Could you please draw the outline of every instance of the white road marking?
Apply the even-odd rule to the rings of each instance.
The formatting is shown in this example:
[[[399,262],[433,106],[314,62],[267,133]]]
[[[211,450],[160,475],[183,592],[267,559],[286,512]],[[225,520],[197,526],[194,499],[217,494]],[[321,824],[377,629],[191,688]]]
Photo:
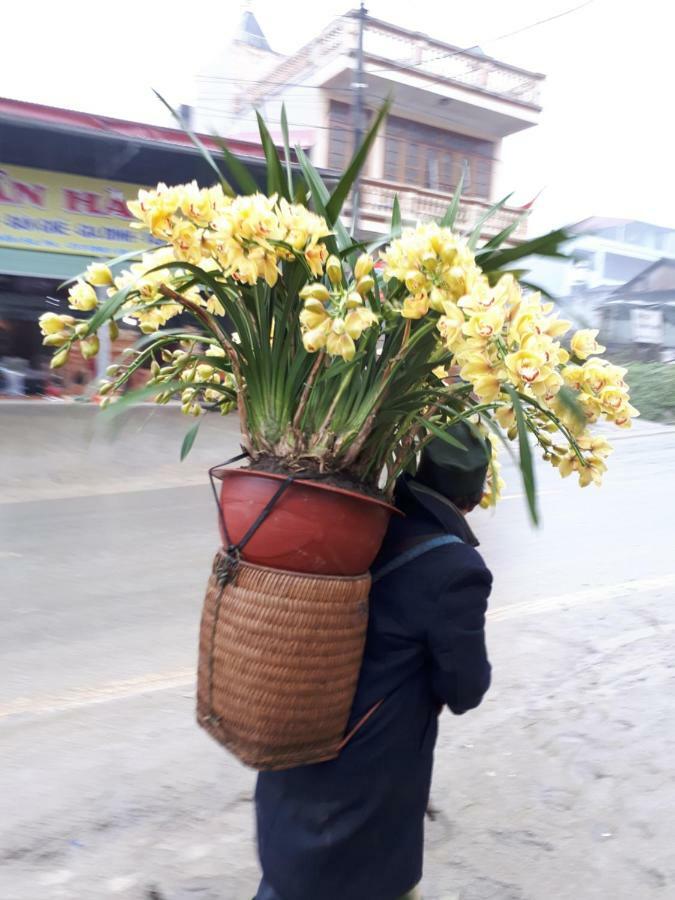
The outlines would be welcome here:
[[[0,705],[0,719],[20,714],[39,715],[65,712],[107,702],[135,697],[154,692],[179,688],[194,687],[196,676],[196,661],[195,666],[162,673],[154,673],[122,681],[111,682],[95,688],[72,691],[61,696],[21,697]],[[675,572],[652,578],[632,580],[520,602],[487,612],[489,621],[495,623],[589,603],[606,602],[634,594],[642,594],[675,587]],[[615,642],[618,647],[627,641],[646,638],[671,630],[669,626],[641,629],[607,641],[609,650]]]
[[[20,713],[40,714],[70,711],[78,708],[158,691],[188,686],[195,682],[195,668],[191,667],[168,672],[151,674],[132,679],[108,683],[92,689],[84,689],[73,691],[61,696],[46,696],[39,698],[29,698],[21,697],[0,706],[0,719]]]
[[[588,603],[612,600],[634,593],[644,593],[675,586],[675,574],[668,574],[647,579],[637,579],[536,599],[511,604],[505,607],[489,611],[488,616],[491,621],[496,622],[533,614],[545,611]]]

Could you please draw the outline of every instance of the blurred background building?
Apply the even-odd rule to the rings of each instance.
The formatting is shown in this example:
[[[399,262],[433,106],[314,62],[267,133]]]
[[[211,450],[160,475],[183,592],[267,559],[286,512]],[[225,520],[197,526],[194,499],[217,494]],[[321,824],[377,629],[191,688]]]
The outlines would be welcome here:
[[[79,393],[95,374],[94,363],[83,360],[75,347],[66,367],[51,376],[47,367],[49,355],[42,346],[37,320],[43,311],[64,309],[64,292],[58,285],[82,272],[93,259],[108,259],[146,248],[152,240],[129,227],[131,217],[125,201],[137,195],[138,189],[161,181],[179,183],[195,178],[203,184],[213,183],[213,173],[184,131],[0,98],[0,394],[30,394],[44,391],[48,376],[66,393]],[[262,149],[257,142],[228,141],[230,149],[240,156],[262,184]],[[208,137],[203,138],[215,152],[218,148]],[[105,352],[97,365],[106,368]]]
[[[465,175],[463,208],[460,225],[468,229],[478,222],[493,202],[514,187],[500,167],[501,143],[512,134],[537,125],[540,114],[540,87],[544,76],[494,60],[477,50],[465,51],[443,41],[362,14],[358,9],[336,19],[299,50],[286,58],[274,52],[250,7],[245,9],[236,37],[200,75],[193,119],[199,130],[243,140],[255,140],[255,108],[263,114],[276,140],[281,141],[281,106],[286,107],[292,140],[310,144],[313,165],[329,172],[340,172],[350,160],[355,139],[387,97],[393,98],[391,112],[377,139],[360,185],[359,233],[366,238],[387,232],[394,195],[399,195],[403,224],[443,216],[463,171]],[[495,234],[522,216],[522,210],[506,206],[484,227],[485,236]],[[524,219],[513,236],[516,240],[525,234]]]
[[[568,259],[531,259],[525,262],[530,271],[528,278],[552,294],[565,316],[580,326],[599,328],[603,342],[615,350],[629,352],[633,358],[669,361],[675,358],[675,230],[644,222],[626,219],[592,217],[569,227],[572,237],[566,248]]]
[[[327,179],[345,169],[357,140],[387,97],[392,108],[377,138],[358,188],[347,203],[347,220],[354,218],[355,195],[358,236],[369,239],[388,232],[394,196],[398,196],[404,225],[442,217],[463,174],[464,196],[458,224],[465,232],[480,223],[484,239],[513,225],[512,243],[526,237],[527,209],[506,205],[488,221],[482,221],[491,206],[515,186],[499,160],[508,137],[537,125],[541,114],[540,91],[544,76],[367,15],[363,7],[336,18],[309,42],[288,56],[276,52],[247,3],[234,39],[220,48],[198,79],[194,103],[180,106],[180,116],[217,155],[216,135],[223,137],[264,188],[264,164],[254,111],[261,111],[278,146],[282,147],[281,109],[286,108],[292,145],[300,145]],[[97,372],[74,351],[66,368],[50,376],[36,323],[41,312],[64,307],[62,282],[83,271],[90,261],[139,251],[149,243],[130,228],[126,200],[159,181],[213,183],[213,172],[179,127],[164,127],[0,98],[0,394],[41,393],[51,380],[65,393],[79,393]],[[634,351],[636,358],[670,361],[675,355],[675,230],[637,221],[594,217],[571,226],[570,258],[529,260],[529,281],[543,286],[577,325],[601,328],[604,343]],[[107,361],[103,351],[97,365],[104,368]]]

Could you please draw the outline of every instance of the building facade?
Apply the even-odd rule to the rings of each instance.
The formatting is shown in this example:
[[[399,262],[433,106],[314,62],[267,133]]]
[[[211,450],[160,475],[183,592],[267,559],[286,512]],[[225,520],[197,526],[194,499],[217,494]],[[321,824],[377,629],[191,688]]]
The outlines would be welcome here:
[[[214,174],[182,130],[159,127],[0,98],[0,349],[1,393],[30,393],[43,387],[49,355],[42,349],[37,320],[41,312],[65,309],[65,292],[60,283],[84,271],[90,262],[145,249],[153,240],[131,229],[126,201],[137,194],[139,187],[155,185],[159,181],[179,183],[196,179],[203,185],[213,184]],[[67,393],[75,393],[91,380],[94,364],[82,360],[74,350],[67,368],[58,372]],[[229,148],[239,156],[262,185],[264,178],[263,152],[258,143],[229,142]],[[205,141],[216,154],[219,147],[205,137]]]
[[[572,237],[564,251],[569,255],[564,259],[534,258],[523,263],[529,270],[528,279],[544,288],[555,298],[566,316],[573,319],[579,326],[600,328],[606,318],[602,315],[605,305],[616,300],[622,289],[660,261],[675,260],[675,230],[635,220],[598,217],[592,217],[575,224],[568,229]]]
[[[496,199],[514,188],[500,170],[501,143],[512,134],[536,125],[540,115],[540,89],[543,76],[497,61],[477,51],[465,51],[444,42],[367,16],[363,24],[363,94],[365,125],[388,96],[392,98],[392,108],[371,153],[361,182],[359,232],[371,237],[387,231],[394,196],[398,194],[404,224],[443,216],[463,172],[465,176],[461,228],[470,229]],[[249,8],[232,47],[224,50],[217,76],[212,67],[200,78],[195,120],[202,131],[251,140],[255,133],[255,108],[260,111],[280,139],[281,106],[286,106],[291,136],[310,146],[312,162],[320,169],[336,173],[345,167],[354,149],[354,110],[359,14],[356,10],[331,22],[320,34],[290,57],[274,54]],[[511,224],[523,211],[506,207],[484,228],[488,236]],[[514,237],[524,237],[524,221]]]
[[[600,326],[603,340],[611,347],[625,351],[630,349],[631,358],[675,362],[675,258],[671,257],[655,262],[627,283],[614,289],[603,305],[600,314]]]

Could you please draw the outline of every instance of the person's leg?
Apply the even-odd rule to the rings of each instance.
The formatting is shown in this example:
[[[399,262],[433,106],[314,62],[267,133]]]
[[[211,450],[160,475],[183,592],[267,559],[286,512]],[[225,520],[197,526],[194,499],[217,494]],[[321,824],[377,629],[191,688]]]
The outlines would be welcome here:
[[[401,897],[400,900],[421,900],[421,895],[420,891],[418,887],[416,887]]]

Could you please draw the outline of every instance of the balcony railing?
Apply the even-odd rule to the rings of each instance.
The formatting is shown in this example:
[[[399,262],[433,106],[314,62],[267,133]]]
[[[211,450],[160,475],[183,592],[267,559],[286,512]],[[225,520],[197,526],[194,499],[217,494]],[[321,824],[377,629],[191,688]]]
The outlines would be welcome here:
[[[361,182],[360,205],[361,224],[364,229],[371,223],[379,230],[386,231],[389,225],[394,198],[398,195],[403,225],[412,225],[419,221],[438,220],[444,215],[452,199],[452,195],[364,177]],[[489,201],[468,197],[461,201],[455,228],[462,233],[470,233],[479,220],[493,204]],[[506,207],[497,212],[483,225],[482,234],[485,239],[494,236],[512,224],[522,213],[521,209]],[[514,242],[524,239],[526,232],[526,222],[523,218],[510,238]]]
[[[510,66],[493,59],[455,48],[421,35],[417,35],[375,20],[369,20],[364,35],[364,55],[395,63],[389,70],[390,77],[394,76],[398,64],[403,72],[424,74],[440,81],[455,82],[515,101],[538,107],[542,76]]]
[[[475,53],[467,52],[420,34],[409,31],[368,17],[364,33],[364,54],[366,62],[366,76],[370,73],[391,80],[397,80],[397,70],[409,76],[416,73],[438,81],[459,84],[538,109],[542,76]],[[336,20],[311,42],[281,62],[265,75],[265,82],[241,98],[242,103],[255,105],[264,97],[281,90],[290,81],[302,81],[331,59],[340,56],[353,56],[356,44],[356,20],[349,15]]]

